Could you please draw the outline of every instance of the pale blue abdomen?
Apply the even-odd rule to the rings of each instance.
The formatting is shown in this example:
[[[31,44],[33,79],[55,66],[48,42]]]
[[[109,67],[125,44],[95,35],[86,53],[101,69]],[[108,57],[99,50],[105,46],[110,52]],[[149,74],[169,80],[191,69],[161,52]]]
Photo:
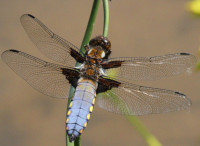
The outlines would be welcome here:
[[[96,90],[97,86],[95,82],[91,80],[90,80],[83,79],[79,81],[75,91],[74,96],[70,104],[67,115],[66,126],[67,133],[69,136],[69,140],[72,141],[76,139],[83,131],[84,129],[87,125],[88,120],[90,119],[90,115],[93,110],[94,102],[95,102]]]

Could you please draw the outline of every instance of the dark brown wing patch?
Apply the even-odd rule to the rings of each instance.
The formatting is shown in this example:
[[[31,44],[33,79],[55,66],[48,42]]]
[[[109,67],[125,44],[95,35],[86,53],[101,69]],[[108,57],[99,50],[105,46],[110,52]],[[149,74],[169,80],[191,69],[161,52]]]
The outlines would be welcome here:
[[[122,84],[119,82],[114,80],[101,77],[100,76],[98,83],[97,93],[96,91],[97,95],[99,93],[105,92],[112,89],[114,86],[116,88],[120,86]]]
[[[103,63],[101,64],[103,69],[107,69],[120,67],[124,61],[109,61],[111,62]]]
[[[81,56],[81,54],[72,48],[69,49],[71,49],[70,54],[77,62],[82,63],[85,61],[85,57]]]
[[[62,74],[66,76],[66,78],[73,87],[76,88],[79,77],[79,72],[78,71],[65,68],[61,68]]]

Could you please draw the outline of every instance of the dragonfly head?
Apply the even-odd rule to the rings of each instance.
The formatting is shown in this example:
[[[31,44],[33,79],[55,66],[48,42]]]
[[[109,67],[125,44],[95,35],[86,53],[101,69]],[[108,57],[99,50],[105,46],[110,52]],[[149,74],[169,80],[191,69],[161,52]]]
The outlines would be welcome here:
[[[98,36],[90,40],[89,44],[90,48],[95,48],[99,47],[102,48],[103,52],[104,50],[105,55],[103,56],[102,57],[102,58],[107,59],[111,53],[111,43],[108,39],[108,38],[102,36]]]

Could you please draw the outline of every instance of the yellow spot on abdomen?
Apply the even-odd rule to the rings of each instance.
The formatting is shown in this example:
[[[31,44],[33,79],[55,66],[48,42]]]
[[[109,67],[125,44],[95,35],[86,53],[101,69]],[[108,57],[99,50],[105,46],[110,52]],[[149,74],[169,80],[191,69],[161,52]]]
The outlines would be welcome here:
[[[69,119],[68,117],[66,120],[66,123],[68,123]]]
[[[71,102],[69,106],[70,107],[71,107],[73,103]]]
[[[68,115],[72,114],[71,113],[71,110],[69,110],[67,114]]]
[[[94,97],[98,96],[97,95],[96,91],[94,94]]]
[[[70,128],[67,126],[66,129],[67,130]]]
[[[87,118],[89,121],[90,117],[90,114],[87,114]]]
[[[81,134],[83,131],[83,129],[81,129],[80,132]]]
[[[90,107],[90,112],[94,111],[93,110],[93,106]]]
[[[87,122],[85,122],[84,125],[84,127],[87,127]]]
[[[95,104],[95,98],[93,98],[92,104]]]

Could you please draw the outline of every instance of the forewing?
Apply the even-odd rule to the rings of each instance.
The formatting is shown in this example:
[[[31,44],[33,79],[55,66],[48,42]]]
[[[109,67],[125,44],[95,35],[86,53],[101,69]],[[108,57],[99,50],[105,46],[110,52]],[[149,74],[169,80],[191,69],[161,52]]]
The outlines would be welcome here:
[[[40,21],[35,17],[29,14],[25,14],[21,16],[20,20],[22,25],[26,32],[29,37],[33,42],[42,52],[44,54],[51,59],[57,62],[59,62],[68,66],[75,65],[75,60],[71,55],[75,52],[79,54],[79,49],[75,46],[69,42],[60,37],[54,33],[49,29]]]
[[[137,57],[117,58],[113,58],[109,59],[105,62],[104,63],[103,67],[109,68],[105,70],[106,75],[110,77],[111,78],[118,79],[122,79],[130,81],[133,80],[153,80],[165,78],[170,76],[177,75],[181,73],[191,69],[196,64],[196,60],[195,56],[192,55],[187,53],[178,53],[174,54],[170,54],[162,56],[150,57]],[[111,67],[114,66],[113,68]]]
[[[4,62],[30,85],[37,90],[42,93],[53,97],[62,98],[68,98],[68,91],[70,86],[69,82],[69,73],[67,73],[67,71],[76,72],[75,70],[58,65],[46,62],[37,58],[22,52],[15,50],[8,50],[4,52],[3,52],[1,57]]]
[[[191,100],[181,93],[169,90],[154,88],[141,86],[124,82],[117,88],[112,88],[112,89],[102,93],[98,94],[97,99],[97,104],[102,108],[111,112],[122,114],[131,115],[138,115],[153,114],[162,113],[179,110],[188,109],[191,104]]]

